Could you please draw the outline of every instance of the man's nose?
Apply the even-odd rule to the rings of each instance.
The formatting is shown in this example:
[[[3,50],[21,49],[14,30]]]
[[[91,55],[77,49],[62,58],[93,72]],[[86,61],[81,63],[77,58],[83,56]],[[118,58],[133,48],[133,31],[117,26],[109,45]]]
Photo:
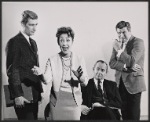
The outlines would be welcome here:
[[[123,38],[124,36],[123,32],[122,34],[121,32],[120,37]]]
[[[33,30],[36,31],[36,26],[35,27],[34,25]]]
[[[100,69],[98,72],[100,75],[102,73]]]

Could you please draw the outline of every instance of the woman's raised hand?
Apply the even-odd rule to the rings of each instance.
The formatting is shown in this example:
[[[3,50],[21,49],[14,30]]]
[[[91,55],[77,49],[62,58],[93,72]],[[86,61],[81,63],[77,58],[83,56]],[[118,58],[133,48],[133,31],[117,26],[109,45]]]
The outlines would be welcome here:
[[[77,70],[78,71],[72,70],[72,71],[77,78],[80,79],[80,77],[81,77],[83,73],[82,68],[80,65]]]

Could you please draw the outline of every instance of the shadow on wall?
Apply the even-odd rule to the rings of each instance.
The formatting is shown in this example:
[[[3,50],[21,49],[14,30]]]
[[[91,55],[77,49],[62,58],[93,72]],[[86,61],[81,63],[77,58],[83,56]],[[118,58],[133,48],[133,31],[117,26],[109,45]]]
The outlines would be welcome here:
[[[110,41],[108,42],[103,43],[103,44],[102,48],[103,46],[102,50],[104,58],[108,65],[108,73],[106,77],[106,79],[110,80],[115,81],[115,70],[111,69],[110,70],[109,63],[111,56],[113,48],[113,39],[111,43]]]

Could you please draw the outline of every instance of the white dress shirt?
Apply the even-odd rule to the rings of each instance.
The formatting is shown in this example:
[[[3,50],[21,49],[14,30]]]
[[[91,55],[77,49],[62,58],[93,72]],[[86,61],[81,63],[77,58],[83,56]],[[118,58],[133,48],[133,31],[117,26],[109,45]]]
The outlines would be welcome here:
[[[30,37],[27,35],[22,31],[21,32],[26,39],[31,46],[29,39]]]
[[[98,88],[98,80],[94,78],[94,80],[97,90]],[[99,80],[101,81],[100,85],[103,92],[103,85],[104,79],[101,79],[103,80]]]

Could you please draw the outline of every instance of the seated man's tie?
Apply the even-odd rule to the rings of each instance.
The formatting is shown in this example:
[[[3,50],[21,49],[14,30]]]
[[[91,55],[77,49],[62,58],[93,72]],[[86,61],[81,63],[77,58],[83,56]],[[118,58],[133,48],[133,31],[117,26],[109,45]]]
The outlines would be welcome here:
[[[103,94],[101,86],[101,82],[102,81],[98,80],[98,91],[102,94]]]

